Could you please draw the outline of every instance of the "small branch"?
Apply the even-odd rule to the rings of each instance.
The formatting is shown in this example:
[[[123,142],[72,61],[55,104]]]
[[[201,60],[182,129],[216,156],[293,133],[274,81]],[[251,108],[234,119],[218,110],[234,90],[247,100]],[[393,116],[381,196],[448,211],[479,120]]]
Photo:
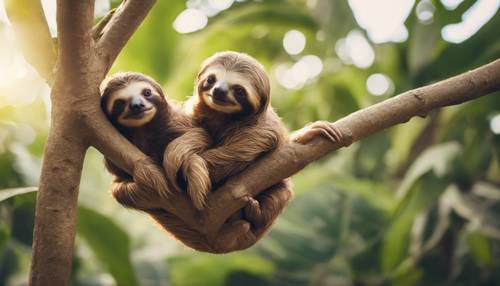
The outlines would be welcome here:
[[[16,37],[22,49],[24,55],[27,60],[49,84],[52,82],[53,73],[53,69],[55,65],[57,54],[57,47],[52,39],[42,6],[39,0],[7,0],[5,4],[6,11],[10,21],[14,29]]]
[[[235,199],[247,195],[254,196],[267,188],[296,173],[310,163],[337,149],[391,126],[409,121],[412,117],[425,115],[432,110],[441,107],[459,104],[485,95],[500,89],[500,59],[469,72],[430,85],[406,92],[377,104],[350,114],[334,123],[343,133],[347,140],[341,144],[332,144],[326,140],[319,138],[306,145],[290,143],[283,148],[263,158],[243,172],[231,179],[210,198],[210,212],[206,214],[207,220],[205,225],[207,233],[216,232],[228,216],[244,206]]]
[[[132,35],[142,22],[156,1],[154,0],[125,0],[117,9],[102,32],[102,35],[97,44],[97,48],[99,53],[108,66],[112,64],[121,50]]]
[[[96,41],[97,42],[99,40],[103,33],[103,31],[106,26],[109,22],[113,16],[116,10],[116,8],[113,8],[93,27],[92,32],[92,36],[95,42]]]

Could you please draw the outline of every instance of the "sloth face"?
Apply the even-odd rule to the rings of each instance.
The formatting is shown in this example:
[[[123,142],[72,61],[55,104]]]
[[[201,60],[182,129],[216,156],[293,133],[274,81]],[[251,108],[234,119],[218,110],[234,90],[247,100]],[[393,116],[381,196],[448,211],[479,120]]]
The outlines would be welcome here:
[[[125,127],[140,127],[150,122],[154,117],[157,111],[156,105],[157,101],[162,100],[162,96],[152,84],[146,81],[134,81],[110,93],[105,106],[105,111],[111,120]]]
[[[216,111],[227,114],[251,115],[257,113],[267,107],[269,100],[269,81],[262,67],[252,58],[244,54],[233,52],[224,52],[215,55],[206,61],[198,78],[197,88],[199,97],[208,107]]]

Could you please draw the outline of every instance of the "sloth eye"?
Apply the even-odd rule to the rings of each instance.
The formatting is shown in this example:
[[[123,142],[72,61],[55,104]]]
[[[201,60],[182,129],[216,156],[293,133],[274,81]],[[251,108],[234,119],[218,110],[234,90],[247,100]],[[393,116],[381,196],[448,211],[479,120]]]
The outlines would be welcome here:
[[[233,89],[233,91],[235,96],[238,97],[242,98],[243,97],[246,95],[246,92],[244,88],[240,86],[238,86]]]
[[[143,96],[148,97],[150,97],[152,94],[151,90],[147,88],[142,91]]]
[[[114,117],[116,117],[122,113],[124,111],[126,103],[125,101],[121,99],[118,99],[113,103],[111,113],[110,115]]]
[[[209,75],[207,79],[206,80],[207,84],[208,84],[210,85],[215,83],[216,79],[214,75]]]

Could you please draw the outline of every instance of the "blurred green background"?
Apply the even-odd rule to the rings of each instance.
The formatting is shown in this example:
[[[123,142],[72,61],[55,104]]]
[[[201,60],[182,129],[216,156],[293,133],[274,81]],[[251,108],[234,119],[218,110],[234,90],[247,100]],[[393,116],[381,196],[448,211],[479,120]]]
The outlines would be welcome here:
[[[295,176],[295,198],[274,226],[270,234],[249,250],[226,255],[213,255],[198,253],[184,247],[166,235],[147,216],[118,206],[107,191],[111,177],[105,170],[101,154],[92,148],[87,153],[80,194],[76,245],[71,285],[500,285],[500,99],[498,93],[472,102],[438,111],[382,132],[326,157]],[[273,104],[291,131],[317,119],[333,121],[352,112],[407,90],[458,74],[498,58],[500,54],[500,0],[263,0],[160,0],[116,61],[112,71],[133,70],[147,73],[162,83],[169,97],[183,100],[191,94],[196,72],[203,59],[215,52],[228,49],[249,53],[264,64],[272,80]],[[0,280],[0,285],[27,285],[32,237],[35,193],[30,189],[17,189],[37,185],[50,114],[49,88],[23,58],[0,0],[0,190]],[[55,0],[42,1],[51,31],[55,36]],[[96,0],[96,22],[120,1]]]

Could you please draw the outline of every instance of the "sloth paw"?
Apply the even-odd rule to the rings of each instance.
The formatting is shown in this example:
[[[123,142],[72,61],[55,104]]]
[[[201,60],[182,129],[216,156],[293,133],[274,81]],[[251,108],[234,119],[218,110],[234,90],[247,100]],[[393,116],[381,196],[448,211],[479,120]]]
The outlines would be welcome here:
[[[317,121],[307,125],[303,128],[295,133],[292,137],[292,141],[302,144],[306,144],[307,143],[318,136],[322,136],[329,140],[333,143],[339,143],[343,139],[343,135],[339,128],[333,124],[327,121]]]
[[[259,228],[264,227],[266,223],[267,224],[265,216],[264,216],[259,202],[255,199],[250,197],[248,204],[245,206],[244,210],[245,218],[249,220],[254,228]]]
[[[213,243],[213,247],[216,253],[225,253],[233,251],[245,249],[249,247],[254,244],[257,240],[254,234],[252,233],[250,224],[244,220],[238,220],[233,222],[225,224],[217,236],[217,237]]]
[[[155,164],[151,159],[147,158],[136,161],[133,172],[133,179],[141,188],[159,193],[159,195],[165,198],[169,196],[171,192],[166,179],[160,167]]]
[[[206,207],[206,202],[208,194],[211,189],[211,183],[208,170],[204,160],[200,156],[196,155],[191,155],[187,161],[183,164],[182,169],[184,180],[187,184],[187,191],[196,209],[201,210]]]

